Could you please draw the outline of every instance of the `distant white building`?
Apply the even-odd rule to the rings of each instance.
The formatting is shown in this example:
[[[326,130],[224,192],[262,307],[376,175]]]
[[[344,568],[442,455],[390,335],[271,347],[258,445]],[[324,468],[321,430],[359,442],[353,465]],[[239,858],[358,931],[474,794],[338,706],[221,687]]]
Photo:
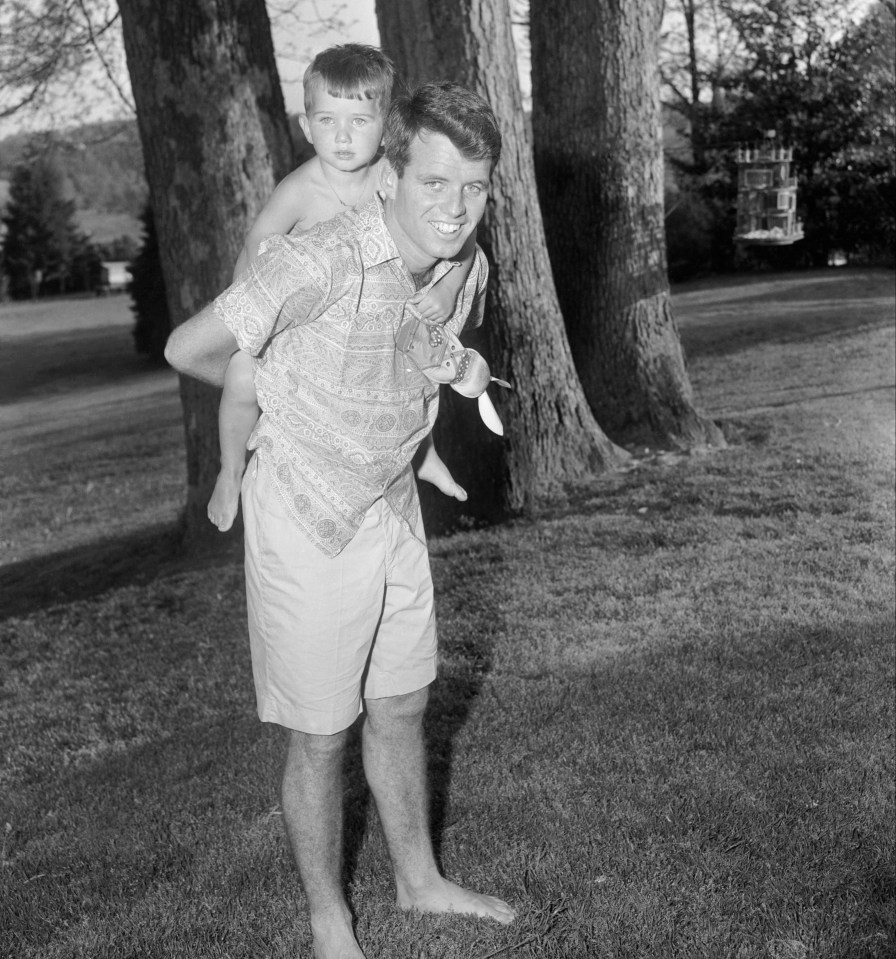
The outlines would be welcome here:
[[[100,285],[97,292],[102,294],[112,292],[121,292],[126,290],[131,278],[128,261],[103,261],[101,267],[101,276]]]

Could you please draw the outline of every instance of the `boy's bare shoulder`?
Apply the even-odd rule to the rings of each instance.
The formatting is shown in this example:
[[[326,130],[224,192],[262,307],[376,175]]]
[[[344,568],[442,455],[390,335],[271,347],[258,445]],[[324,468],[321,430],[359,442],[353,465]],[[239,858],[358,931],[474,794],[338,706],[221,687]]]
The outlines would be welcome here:
[[[361,202],[366,202],[373,198],[380,188],[381,175],[385,165],[385,158],[382,156],[377,156],[370,164],[369,172],[363,197]]]
[[[318,157],[314,156],[307,160],[284,177],[278,185],[277,189],[287,191],[304,191],[310,188],[320,185],[322,176]]]

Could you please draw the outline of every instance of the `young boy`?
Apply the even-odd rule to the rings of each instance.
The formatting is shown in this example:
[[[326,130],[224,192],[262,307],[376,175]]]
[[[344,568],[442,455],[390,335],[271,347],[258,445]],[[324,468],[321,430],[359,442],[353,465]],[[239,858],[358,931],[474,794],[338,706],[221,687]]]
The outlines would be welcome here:
[[[234,269],[234,281],[256,257],[262,240],[267,236],[306,230],[341,213],[368,203],[379,187],[380,150],[384,121],[397,80],[392,62],[377,48],[359,44],[347,44],[327,49],[316,56],[304,75],[304,115],[300,117],[301,128],[317,154],[283,179],[252,226]],[[222,531],[228,530],[235,520],[244,470],[247,442],[259,416],[254,383],[254,360],[246,354],[238,351],[228,364],[219,411],[221,466],[208,507],[209,520]],[[475,234],[459,254],[458,265],[424,295],[417,294],[408,301],[428,324],[446,323],[454,311],[456,298],[469,273],[475,250]],[[417,475],[462,502],[468,494],[453,479],[428,436]]]

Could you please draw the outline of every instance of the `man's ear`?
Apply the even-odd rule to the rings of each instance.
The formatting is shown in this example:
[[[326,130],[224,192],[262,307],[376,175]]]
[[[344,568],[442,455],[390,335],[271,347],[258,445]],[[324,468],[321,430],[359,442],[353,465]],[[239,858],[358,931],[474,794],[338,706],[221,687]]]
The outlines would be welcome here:
[[[310,124],[306,115],[304,114],[299,114],[298,118],[300,126],[308,143],[313,145],[313,142]]]
[[[380,183],[382,190],[387,198],[394,200],[396,195],[398,176],[391,164],[384,158],[380,165]]]

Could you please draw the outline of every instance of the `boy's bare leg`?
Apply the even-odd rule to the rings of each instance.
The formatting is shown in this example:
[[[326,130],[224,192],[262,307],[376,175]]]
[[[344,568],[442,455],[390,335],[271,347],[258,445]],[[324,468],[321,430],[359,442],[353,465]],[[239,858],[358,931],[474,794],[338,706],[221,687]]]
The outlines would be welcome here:
[[[221,455],[221,466],[207,510],[209,520],[223,532],[231,528],[236,516],[242,479],[245,468],[247,443],[259,415],[254,383],[253,359],[247,354],[238,351],[232,357],[225,373],[224,386],[219,408],[219,436]]]
[[[421,479],[431,483],[446,495],[457,499],[462,502],[467,500],[468,496],[465,490],[456,482],[445,464],[436,451],[431,433],[420,445],[421,457],[417,471],[417,476]]]
[[[513,922],[515,911],[502,900],[465,889],[445,879],[438,871],[430,838],[426,781],[426,764],[423,730],[423,716],[428,696],[428,687],[407,695],[365,701],[367,714],[363,734],[363,754],[365,771],[385,834],[395,873],[398,906],[404,909],[441,913],[464,913],[494,919],[503,924]]]
[[[342,771],[346,732],[330,736],[308,734],[291,730],[282,785],[282,807],[285,826],[307,899],[313,939],[313,959],[365,959],[352,930],[352,919],[341,884],[343,802]]]

